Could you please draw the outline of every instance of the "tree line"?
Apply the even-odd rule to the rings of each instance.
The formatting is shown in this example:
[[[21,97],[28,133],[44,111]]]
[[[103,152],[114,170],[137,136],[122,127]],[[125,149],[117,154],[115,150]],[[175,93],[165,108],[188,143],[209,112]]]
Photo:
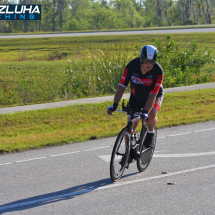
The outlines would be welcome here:
[[[215,23],[215,15],[214,11],[215,7],[215,0],[19,0],[18,4],[41,4],[42,7],[41,20],[35,21],[21,20],[23,21],[1,20],[0,23],[0,32],[3,33],[28,32],[44,32],[91,30],[114,29],[141,28],[147,27],[187,25],[204,24],[211,24]],[[13,4],[18,2],[14,2],[6,0],[0,0],[0,4]]]

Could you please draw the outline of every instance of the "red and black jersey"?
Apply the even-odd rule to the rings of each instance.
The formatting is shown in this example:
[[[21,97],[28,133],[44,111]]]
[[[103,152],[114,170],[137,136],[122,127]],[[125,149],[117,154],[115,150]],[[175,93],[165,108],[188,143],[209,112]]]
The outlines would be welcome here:
[[[152,69],[144,75],[143,75],[141,71],[140,58],[136,58],[131,61],[128,64],[125,69],[122,77],[120,83],[121,86],[127,87],[127,86],[130,81],[131,91],[131,92],[136,99],[147,99],[150,93],[151,92],[155,93],[159,95],[159,94],[163,95],[163,90],[162,83],[164,72],[161,66],[157,63],[155,63]]]

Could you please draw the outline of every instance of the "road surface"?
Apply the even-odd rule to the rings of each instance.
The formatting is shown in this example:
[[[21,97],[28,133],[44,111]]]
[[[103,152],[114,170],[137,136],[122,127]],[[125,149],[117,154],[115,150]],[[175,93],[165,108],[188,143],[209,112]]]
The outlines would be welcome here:
[[[86,215],[93,214],[165,214],[169,215],[176,214],[214,214],[215,208],[214,194],[215,192],[215,149],[214,145],[215,133],[215,121],[162,129],[158,131],[157,147],[151,163],[145,173],[139,173],[136,167],[135,163],[131,165],[119,182],[115,183],[112,182],[109,175],[109,161],[113,143],[116,137],[102,139],[37,150],[28,151],[12,154],[8,154],[0,156],[0,169],[1,173],[0,186],[0,214],[23,214],[30,215],[47,214],[45,215],[74,214]],[[161,174],[163,171],[171,173],[168,174]],[[167,183],[177,183],[174,185],[167,185]]]
[[[3,38],[20,38],[47,37],[53,37],[80,36],[99,36],[116,35],[143,34],[163,34],[182,33],[200,33],[211,32],[215,32],[215,27],[210,27],[208,28],[193,28],[173,29],[168,29],[148,30],[140,30],[120,31],[109,31],[95,32],[91,32],[63,33],[55,33],[35,34],[29,34],[9,35],[0,35],[0,39]]]

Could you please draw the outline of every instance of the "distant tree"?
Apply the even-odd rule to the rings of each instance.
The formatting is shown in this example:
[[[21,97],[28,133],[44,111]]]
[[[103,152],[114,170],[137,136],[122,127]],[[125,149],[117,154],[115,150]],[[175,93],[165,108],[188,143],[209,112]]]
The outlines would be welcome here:
[[[180,6],[181,10],[181,14],[182,24],[194,24],[194,23],[193,19],[194,21],[195,11],[195,7],[197,10],[197,7],[196,0],[179,0],[178,3]]]
[[[93,2],[91,9],[92,13],[91,14],[90,23],[89,23],[92,29],[98,29],[96,30],[103,29],[112,29],[117,28],[117,15],[106,3],[105,7],[100,4],[98,3],[100,2],[95,2],[94,4]]]
[[[201,0],[202,11],[205,17],[205,19],[204,23],[207,24],[212,24],[212,16],[214,12],[215,2],[214,0]]]
[[[39,26],[39,30],[46,31],[51,31],[52,29],[53,22],[52,19],[52,12],[53,14],[52,5],[52,0],[43,0],[42,3],[42,12],[41,21]]]
[[[60,20],[59,19],[60,23],[60,28],[62,31],[63,21],[63,16],[65,5],[65,0],[58,0],[58,7],[56,8],[58,8]]]
[[[118,17],[117,17],[120,21],[121,28],[127,28],[140,27],[143,22],[143,20],[139,13],[137,12],[132,0],[115,0],[114,3],[114,10],[118,15]]]

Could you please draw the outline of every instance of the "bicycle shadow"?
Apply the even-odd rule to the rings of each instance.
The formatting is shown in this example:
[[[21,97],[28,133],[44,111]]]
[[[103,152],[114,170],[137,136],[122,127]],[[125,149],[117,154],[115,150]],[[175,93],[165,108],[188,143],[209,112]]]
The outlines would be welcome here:
[[[45,205],[50,204],[69,199],[73,199],[77,196],[83,195],[99,189],[108,185],[112,185],[114,184],[110,178],[106,178],[98,181],[88,183],[63,190],[46,194],[36,196],[16,201],[2,205],[0,205],[0,214],[4,214],[5,213],[25,210]],[[137,174],[138,172],[125,175],[121,178],[124,178]]]

